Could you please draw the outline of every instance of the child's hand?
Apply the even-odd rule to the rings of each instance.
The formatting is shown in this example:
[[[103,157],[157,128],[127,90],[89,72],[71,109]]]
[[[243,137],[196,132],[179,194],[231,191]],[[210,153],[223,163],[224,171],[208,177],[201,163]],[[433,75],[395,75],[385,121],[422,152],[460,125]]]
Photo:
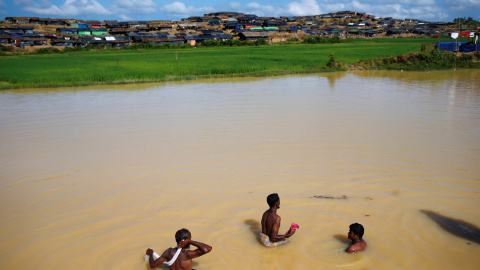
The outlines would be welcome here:
[[[189,244],[190,243],[190,239],[185,239],[187,240],[183,240],[179,242],[178,246],[179,248],[183,248]]]
[[[299,225],[295,223],[292,223],[290,228],[289,229],[286,233],[285,235],[291,236],[292,235],[295,233],[296,229],[299,229]]]

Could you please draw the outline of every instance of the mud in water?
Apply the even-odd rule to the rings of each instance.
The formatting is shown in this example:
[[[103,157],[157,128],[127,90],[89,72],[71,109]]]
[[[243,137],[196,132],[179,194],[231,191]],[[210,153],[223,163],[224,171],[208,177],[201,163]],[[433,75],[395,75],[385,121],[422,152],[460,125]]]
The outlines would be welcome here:
[[[457,236],[480,244],[480,229],[476,226],[465,221],[448,217],[432,211],[428,210],[421,210],[421,212],[428,216],[444,229],[452,234]]]

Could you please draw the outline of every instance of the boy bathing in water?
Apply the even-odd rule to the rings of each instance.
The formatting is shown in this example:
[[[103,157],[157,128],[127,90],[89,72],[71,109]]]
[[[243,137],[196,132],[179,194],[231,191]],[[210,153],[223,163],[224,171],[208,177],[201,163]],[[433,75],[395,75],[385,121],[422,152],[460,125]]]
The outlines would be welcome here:
[[[212,250],[212,247],[206,244],[194,241],[191,238],[191,233],[186,229],[182,229],[176,232],[175,237],[177,243],[177,247],[173,248],[168,248],[160,257],[155,260],[153,257],[154,252],[151,248],[147,249],[146,253],[149,257],[149,262],[150,268],[154,268],[164,263],[170,266],[170,269],[175,270],[192,270],[192,259],[199,257],[208,253]],[[189,250],[190,244],[198,248],[194,251]]]
[[[353,253],[357,252],[362,251],[366,248],[367,244],[366,243],[362,238],[364,233],[364,229],[362,225],[357,223],[356,223],[349,225],[348,240],[349,238],[352,242],[352,243],[346,250],[347,253]]]
[[[290,237],[295,233],[295,229],[291,229],[284,235],[278,235],[279,227],[280,229],[281,217],[277,213],[277,211],[280,207],[280,200],[278,194],[274,193],[275,194],[270,194],[267,198],[267,202],[270,208],[264,212],[261,222],[262,229],[262,233],[260,233],[260,240],[262,244],[268,247],[274,247],[286,244],[287,243],[286,239]]]

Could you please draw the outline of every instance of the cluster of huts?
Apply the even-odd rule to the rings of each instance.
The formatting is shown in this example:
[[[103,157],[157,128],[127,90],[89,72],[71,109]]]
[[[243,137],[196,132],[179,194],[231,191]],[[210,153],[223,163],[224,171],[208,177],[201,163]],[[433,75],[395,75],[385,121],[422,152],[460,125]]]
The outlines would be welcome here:
[[[232,12],[219,12],[186,18],[179,21],[85,21],[70,19],[55,19],[31,17],[6,17],[0,26],[0,45],[8,44],[19,47],[30,46],[84,46],[88,44],[105,44],[116,47],[128,46],[133,43],[148,43],[163,44],[167,43],[174,45],[189,44],[193,46],[206,40],[227,40],[231,39],[248,40],[273,40],[272,36],[295,37],[299,35],[310,35],[354,37],[397,36],[406,34],[415,35],[431,35],[448,34],[442,32],[454,23],[433,23],[412,19],[399,20],[391,18],[381,18],[352,11],[344,11],[313,16],[285,17],[260,17],[255,15]]]

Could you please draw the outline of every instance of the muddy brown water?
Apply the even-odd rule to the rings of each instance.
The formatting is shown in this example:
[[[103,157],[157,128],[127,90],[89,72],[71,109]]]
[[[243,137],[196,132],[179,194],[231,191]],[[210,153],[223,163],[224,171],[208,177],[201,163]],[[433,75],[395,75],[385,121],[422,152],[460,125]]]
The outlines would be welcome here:
[[[183,227],[190,229],[194,239],[214,246],[211,253],[194,260],[194,269],[477,269],[480,262],[480,245],[474,238],[480,223],[480,71],[476,70],[426,72],[351,72],[268,78],[200,81],[164,84],[72,89],[17,90],[0,92],[0,262],[3,269],[147,269],[143,256],[149,246],[158,253],[174,245],[174,232]],[[276,191],[281,197],[282,232],[287,230],[291,222],[299,223],[300,228],[288,245],[272,249],[261,246],[256,238],[262,213],[267,209],[266,196]],[[367,251],[356,254],[345,254],[347,226],[355,221],[364,225]]]

